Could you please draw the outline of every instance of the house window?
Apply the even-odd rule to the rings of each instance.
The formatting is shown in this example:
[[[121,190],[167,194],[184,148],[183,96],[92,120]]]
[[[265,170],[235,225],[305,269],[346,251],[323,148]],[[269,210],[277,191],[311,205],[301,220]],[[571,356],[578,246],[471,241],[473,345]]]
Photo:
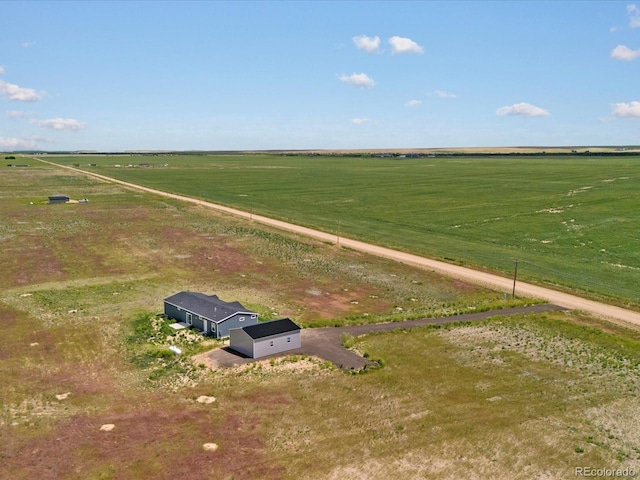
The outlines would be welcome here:
[[[241,322],[245,321],[245,317],[243,316],[244,317],[239,317],[239,321]]]
[[[256,319],[257,317],[257,315],[251,315],[251,319]]]

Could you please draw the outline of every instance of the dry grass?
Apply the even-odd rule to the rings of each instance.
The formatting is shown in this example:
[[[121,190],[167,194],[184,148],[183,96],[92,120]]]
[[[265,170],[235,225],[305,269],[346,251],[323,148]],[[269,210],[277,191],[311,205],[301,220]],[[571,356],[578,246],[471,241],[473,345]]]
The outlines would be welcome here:
[[[573,321],[558,315],[541,327],[536,316],[509,321],[493,320],[483,324],[372,335],[359,340],[359,348],[384,361],[384,368],[363,376],[335,376],[298,379],[294,387],[280,376],[273,378],[266,372],[261,373],[294,398],[283,416],[266,422],[270,448],[275,457],[288,465],[287,478],[568,478],[574,475],[575,467],[587,465],[599,468],[628,468],[640,470],[640,451],[634,415],[640,390],[634,356],[582,335],[580,328],[569,328],[571,335],[554,330],[553,322]]]
[[[205,210],[126,191],[111,185],[57,173],[52,167],[0,172],[0,191],[12,191],[0,204],[0,287],[0,384],[0,477],[16,479],[101,478],[267,479],[344,478],[566,478],[577,465],[638,467],[639,438],[635,415],[639,385],[636,358],[630,353],[638,338],[616,326],[598,336],[560,325],[591,322],[579,316],[493,320],[478,325],[382,334],[353,339],[354,348],[382,361],[385,367],[363,375],[348,375],[315,358],[289,357],[226,370],[203,369],[187,357],[206,348],[208,341],[197,335],[164,331],[162,321],[155,317],[164,296],[183,289],[199,290],[242,301],[266,318],[288,315],[306,324],[369,321],[472,308],[499,301],[501,295],[349,251],[255,227]],[[29,202],[53,190],[91,199],[90,204],[53,206]],[[166,356],[162,350],[175,343],[188,352],[182,357]]]

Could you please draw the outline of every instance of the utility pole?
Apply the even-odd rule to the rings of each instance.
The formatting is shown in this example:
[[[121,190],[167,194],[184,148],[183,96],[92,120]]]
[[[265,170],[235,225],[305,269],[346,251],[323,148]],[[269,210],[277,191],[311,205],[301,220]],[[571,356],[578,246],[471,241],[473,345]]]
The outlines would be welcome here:
[[[517,275],[518,259],[514,260],[514,275],[513,284],[512,297],[515,298],[515,292]]]

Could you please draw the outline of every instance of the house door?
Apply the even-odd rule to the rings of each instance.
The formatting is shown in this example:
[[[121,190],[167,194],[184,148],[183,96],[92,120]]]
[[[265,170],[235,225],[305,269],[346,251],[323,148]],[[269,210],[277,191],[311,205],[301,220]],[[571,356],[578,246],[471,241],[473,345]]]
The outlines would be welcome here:
[[[186,312],[186,323],[188,326],[192,326],[192,314],[188,312]]]

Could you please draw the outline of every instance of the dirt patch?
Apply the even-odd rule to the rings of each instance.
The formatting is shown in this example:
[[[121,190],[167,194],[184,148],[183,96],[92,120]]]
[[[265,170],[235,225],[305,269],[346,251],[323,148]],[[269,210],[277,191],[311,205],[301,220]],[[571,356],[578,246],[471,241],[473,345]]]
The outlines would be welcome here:
[[[57,257],[53,249],[42,245],[29,246],[22,244],[19,248],[15,248],[4,252],[11,261],[6,264],[5,268],[9,267],[9,271],[4,274],[9,276],[4,281],[13,279],[13,283],[8,286],[20,286],[49,281],[60,280],[67,278],[64,268],[64,264]]]
[[[260,438],[257,420],[248,415],[218,415],[205,412],[200,408],[190,408],[184,405],[173,409],[165,403],[155,407],[147,403],[143,408],[124,405],[126,412],[92,417],[78,416],[57,425],[51,435],[44,438],[20,441],[10,437],[3,438],[4,458],[0,473],[3,478],[14,478],[18,477],[48,479],[97,477],[107,474],[111,478],[146,478],[199,480],[203,478],[272,479],[280,478],[281,470],[270,463],[264,453],[264,445]],[[203,450],[203,445],[214,443],[219,447],[214,450]]]
[[[309,281],[302,281],[292,287],[292,293],[291,298],[296,298],[295,307],[280,313],[297,318],[300,322],[311,321],[315,322],[353,315],[360,315],[368,312],[375,313],[391,309],[392,304],[386,299],[381,299],[377,294],[378,290],[374,286],[364,285],[358,285],[341,288],[332,285],[328,288]]]
[[[247,255],[231,245],[228,238],[221,236],[213,235],[206,238],[196,234],[191,228],[164,225],[153,236],[142,242],[137,242],[130,238],[126,240],[138,257],[151,259],[160,257],[166,264],[176,266],[182,269],[196,272],[210,276],[213,271],[219,274],[236,273],[251,263]]]

